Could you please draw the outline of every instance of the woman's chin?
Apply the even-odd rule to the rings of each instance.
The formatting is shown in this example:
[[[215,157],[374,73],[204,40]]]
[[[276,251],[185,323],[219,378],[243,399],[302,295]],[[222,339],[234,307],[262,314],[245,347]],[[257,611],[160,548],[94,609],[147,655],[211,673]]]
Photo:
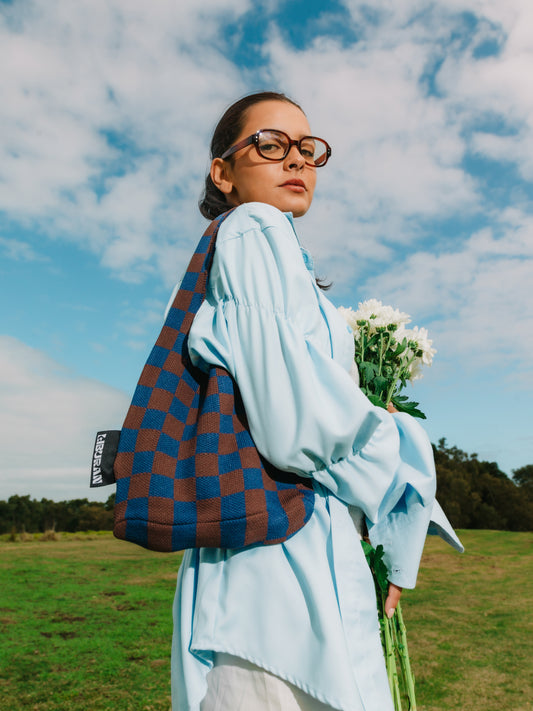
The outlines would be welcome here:
[[[235,207],[241,204],[249,202],[262,202],[270,205],[285,213],[291,213],[295,217],[303,216],[308,211],[311,202],[307,194],[300,194],[298,195],[272,196],[261,196],[261,198],[256,197],[240,201],[233,199],[228,199],[228,208]]]
[[[273,199],[270,203],[284,213],[291,213],[296,218],[304,215],[309,209],[311,202],[306,194],[297,194],[293,195],[284,196],[277,200]]]

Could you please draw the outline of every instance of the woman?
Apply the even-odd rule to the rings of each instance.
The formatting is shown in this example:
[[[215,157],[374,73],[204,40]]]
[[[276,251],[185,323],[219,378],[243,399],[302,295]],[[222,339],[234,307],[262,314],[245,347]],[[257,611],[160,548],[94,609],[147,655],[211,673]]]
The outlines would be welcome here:
[[[300,246],[291,220],[306,213],[312,202],[318,168],[326,164],[330,151],[325,140],[314,138],[302,108],[283,95],[266,92],[246,97],[229,108],[216,128],[212,142],[212,162],[200,210],[210,220],[235,206],[220,228],[206,296],[189,332],[189,352],[193,363],[204,370],[209,363],[228,369],[240,388],[254,442],[264,457],[278,467],[313,479],[316,506],[309,522],[286,543],[238,551],[206,548],[185,551],[175,599],[172,668],[173,710],[184,711],[340,710],[345,711],[386,711],[392,708],[379,636],[373,581],[360,544],[361,523],[365,518],[372,543],[384,545],[391,574],[386,610],[392,616],[403,587],[413,587],[434,501],[435,477],[431,447],[422,429],[407,415],[389,413],[371,405],[353,380],[353,339],[341,317],[315,281],[311,256]]]

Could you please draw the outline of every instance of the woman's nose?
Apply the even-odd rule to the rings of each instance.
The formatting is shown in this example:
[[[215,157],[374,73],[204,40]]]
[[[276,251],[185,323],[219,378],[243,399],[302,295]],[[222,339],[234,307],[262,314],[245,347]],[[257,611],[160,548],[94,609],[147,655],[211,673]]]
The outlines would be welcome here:
[[[298,149],[297,145],[292,145],[290,150],[286,158],[286,163],[288,168],[297,168],[301,169],[305,164],[305,160],[303,156]]]

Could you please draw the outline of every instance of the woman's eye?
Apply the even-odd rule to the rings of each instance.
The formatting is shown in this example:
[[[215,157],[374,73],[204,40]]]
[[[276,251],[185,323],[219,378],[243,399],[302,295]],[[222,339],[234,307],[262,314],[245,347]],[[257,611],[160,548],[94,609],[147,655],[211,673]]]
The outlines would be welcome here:
[[[279,144],[275,143],[264,143],[266,144],[261,144],[261,151],[266,153],[270,152],[271,153],[278,152],[281,150],[281,146]]]
[[[302,155],[306,158],[310,158],[313,159],[315,154],[315,145],[312,143],[308,142],[300,146],[300,151]]]

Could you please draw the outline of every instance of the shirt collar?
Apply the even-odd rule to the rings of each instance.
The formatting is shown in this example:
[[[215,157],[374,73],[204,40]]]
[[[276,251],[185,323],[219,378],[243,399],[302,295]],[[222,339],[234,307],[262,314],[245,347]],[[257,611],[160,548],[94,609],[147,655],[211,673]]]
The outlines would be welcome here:
[[[306,268],[314,275],[314,262],[310,252],[305,248],[301,244],[294,225],[294,218],[292,212],[285,212],[284,214],[287,218],[291,225],[299,245]]]

